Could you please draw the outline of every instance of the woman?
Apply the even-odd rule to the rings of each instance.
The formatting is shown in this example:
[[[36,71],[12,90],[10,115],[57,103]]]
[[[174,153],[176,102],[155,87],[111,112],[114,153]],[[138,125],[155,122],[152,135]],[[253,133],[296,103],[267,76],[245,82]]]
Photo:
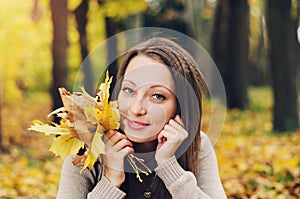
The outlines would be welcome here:
[[[80,174],[81,167],[77,167],[72,164],[72,156],[66,159],[63,166],[57,198],[185,198],[226,198],[219,176],[216,157],[208,137],[200,130],[202,109],[201,104],[204,82],[201,74],[197,69],[197,64],[187,52],[173,41],[162,38],[153,38],[132,48],[127,54],[119,70],[117,80],[119,84],[115,90],[121,114],[121,130],[107,132],[104,139],[106,153],[103,158],[104,164],[97,163],[92,170],[85,170]],[[149,175],[142,175],[143,182],[139,182],[134,173],[128,166],[126,156],[133,153],[144,159],[146,164],[153,172]]]

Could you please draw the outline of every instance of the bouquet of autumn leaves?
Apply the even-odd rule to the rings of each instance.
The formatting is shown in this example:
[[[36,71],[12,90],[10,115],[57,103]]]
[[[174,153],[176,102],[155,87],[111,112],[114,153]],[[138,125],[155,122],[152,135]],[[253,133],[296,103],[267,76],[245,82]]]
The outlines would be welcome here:
[[[84,161],[84,164],[82,170],[86,168],[92,169],[100,154],[105,154],[105,145],[101,137],[109,130],[115,130],[120,128],[120,113],[118,109],[117,101],[109,101],[109,93],[110,85],[112,81],[112,76],[110,79],[107,71],[105,82],[100,84],[99,91],[94,98],[91,96],[81,87],[82,92],[77,92],[71,93],[64,88],[59,88],[59,92],[63,103],[63,107],[57,109],[50,113],[48,116],[56,115],[61,118],[60,124],[52,123],[52,125],[45,124],[35,119],[29,130],[41,132],[47,135],[54,135],[56,136],[49,150],[58,156],[65,158],[70,155],[74,155],[73,162],[75,165]],[[142,183],[139,172],[145,173],[147,175],[151,172],[147,166],[143,163],[143,159],[138,158],[132,154],[127,157],[130,164],[136,172],[138,178]],[[86,151],[84,156],[76,156],[80,150],[85,149]],[[140,165],[145,168],[143,169],[136,165]]]

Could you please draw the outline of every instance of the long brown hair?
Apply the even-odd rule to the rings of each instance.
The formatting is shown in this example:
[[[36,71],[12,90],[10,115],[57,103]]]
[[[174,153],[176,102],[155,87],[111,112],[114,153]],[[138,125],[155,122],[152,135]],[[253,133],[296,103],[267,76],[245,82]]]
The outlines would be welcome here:
[[[202,75],[198,69],[197,64],[189,53],[176,43],[173,41],[165,38],[155,37],[137,45],[131,49],[129,51],[125,56],[117,74],[117,82],[121,80],[124,75],[129,62],[136,56],[140,55],[147,56],[168,66],[173,76],[175,84],[175,93],[178,102],[177,109],[184,123],[186,129],[189,133],[188,137],[182,145],[188,147],[184,149],[184,154],[179,154],[178,163],[186,170],[191,171],[195,174],[198,174],[199,162],[199,157],[201,140],[200,133],[202,109],[202,89],[205,84]],[[118,93],[120,88],[114,89]],[[167,197],[168,193],[163,194]],[[168,192],[166,190],[162,192]]]

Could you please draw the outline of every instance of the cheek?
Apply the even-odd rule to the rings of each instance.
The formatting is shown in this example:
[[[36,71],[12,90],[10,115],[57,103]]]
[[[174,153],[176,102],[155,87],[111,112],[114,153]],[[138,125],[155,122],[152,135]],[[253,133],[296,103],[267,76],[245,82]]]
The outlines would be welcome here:
[[[166,124],[171,118],[175,117],[175,115],[177,108],[176,102],[171,101],[162,105],[154,105],[151,107],[149,112],[153,120],[160,121],[165,121]]]
[[[152,124],[155,124],[156,128],[159,129],[163,128],[164,125],[169,121],[171,117],[168,113],[168,111],[164,108],[166,107],[155,105],[157,106],[152,106],[149,111],[149,115],[150,115],[152,122]]]
[[[128,107],[128,99],[124,97],[124,96],[120,94],[118,97],[118,105],[120,112],[126,113],[125,112],[127,111]]]

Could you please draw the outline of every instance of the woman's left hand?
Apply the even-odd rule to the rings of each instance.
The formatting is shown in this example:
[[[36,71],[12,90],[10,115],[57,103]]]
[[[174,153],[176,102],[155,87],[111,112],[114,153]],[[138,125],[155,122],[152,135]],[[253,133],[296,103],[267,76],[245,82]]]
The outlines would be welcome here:
[[[188,136],[188,132],[185,130],[183,126],[184,126],[182,121],[179,115],[175,115],[177,116],[173,119],[169,119],[171,120],[166,124],[162,130],[158,135],[158,143],[156,152],[155,157],[156,160],[158,165],[160,165],[167,160],[173,156],[178,148],[182,143]]]

